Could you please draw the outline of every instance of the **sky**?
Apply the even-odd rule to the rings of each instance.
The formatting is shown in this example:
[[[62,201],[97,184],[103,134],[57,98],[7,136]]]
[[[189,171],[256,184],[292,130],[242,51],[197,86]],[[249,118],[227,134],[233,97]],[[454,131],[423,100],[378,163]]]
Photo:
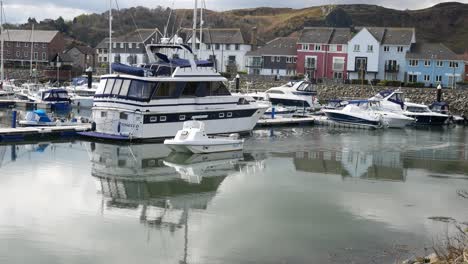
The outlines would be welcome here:
[[[48,17],[54,19],[61,16],[69,20],[83,13],[101,13],[109,8],[109,0],[8,0],[4,0],[5,21],[9,23],[22,23],[26,22],[28,17],[35,17],[38,21]],[[284,7],[299,8],[329,4],[348,4],[361,3],[381,5],[386,7],[398,9],[419,9],[429,7],[441,2],[449,2],[441,0],[290,0],[286,1],[282,0],[206,0],[207,9],[223,10],[259,7],[263,6],[274,7]],[[121,8],[136,6],[145,6],[151,8],[157,7],[158,5],[179,8],[192,8],[194,0],[112,0],[114,8],[116,1]],[[468,0],[459,0],[459,2],[468,3]]]

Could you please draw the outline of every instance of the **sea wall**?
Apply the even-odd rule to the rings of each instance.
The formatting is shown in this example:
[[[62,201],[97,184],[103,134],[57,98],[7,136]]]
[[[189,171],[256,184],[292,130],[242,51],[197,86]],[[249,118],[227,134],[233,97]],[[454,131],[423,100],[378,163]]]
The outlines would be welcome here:
[[[391,87],[364,85],[356,85],[336,83],[329,83],[327,84],[317,84],[316,89],[318,93],[318,97],[320,101],[327,101],[331,99],[343,98],[348,99],[369,98],[375,95],[380,91],[385,90],[391,90],[400,89],[397,87]],[[442,99],[449,104],[452,113],[468,116],[468,89],[448,89],[444,88]],[[436,100],[436,88],[400,88],[405,94],[405,96],[409,101],[417,103],[430,104]],[[242,90],[258,90],[262,91],[272,87],[279,86],[285,83],[285,81],[260,80],[250,81],[251,82],[244,80],[241,85]]]

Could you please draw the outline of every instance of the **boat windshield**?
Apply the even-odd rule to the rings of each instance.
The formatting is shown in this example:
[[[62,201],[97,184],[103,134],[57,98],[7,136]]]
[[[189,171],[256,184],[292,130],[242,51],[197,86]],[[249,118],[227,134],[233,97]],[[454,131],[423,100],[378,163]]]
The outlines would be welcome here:
[[[303,82],[297,89],[297,91],[313,92],[313,87],[311,83],[307,82]]]
[[[406,110],[410,112],[421,113],[430,112],[429,108],[426,106],[408,106]]]
[[[404,97],[403,93],[395,93],[389,98],[391,101],[398,102],[404,102]]]

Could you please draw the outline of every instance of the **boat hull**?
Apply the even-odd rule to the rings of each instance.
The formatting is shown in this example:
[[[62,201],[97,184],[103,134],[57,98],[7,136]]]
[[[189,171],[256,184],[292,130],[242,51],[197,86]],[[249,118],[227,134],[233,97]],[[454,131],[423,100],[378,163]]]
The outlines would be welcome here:
[[[441,115],[417,115],[407,114],[407,116],[417,119],[416,120],[413,125],[428,126],[442,126],[446,124],[448,120],[449,116]]]
[[[382,125],[380,121],[379,120],[371,119],[366,119],[361,117],[353,116],[348,114],[342,113],[337,112],[339,111],[330,110],[332,111],[328,111],[324,110],[325,114],[328,118],[329,119],[336,122],[353,124],[369,126],[374,127],[378,127]]]

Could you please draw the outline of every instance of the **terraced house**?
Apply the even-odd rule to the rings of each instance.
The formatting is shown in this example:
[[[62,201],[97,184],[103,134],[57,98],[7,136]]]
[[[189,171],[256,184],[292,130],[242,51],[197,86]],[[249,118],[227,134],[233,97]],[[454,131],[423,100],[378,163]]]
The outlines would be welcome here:
[[[347,45],[351,35],[351,30],[348,28],[335,28],[313,27],[305,27],[302,31],[298,40],[297,47],[297,73],[306,75],[311,79],[318,79],[322,78],[335,79],[347,79]]]
[[[158,29],[138,29],[122,36],[118,36],[112,39],[112,55],[109,59],[109,38],[106,38],[99,43],[95,48],[97,55],[98,63],[118,62],[129,65],[143,63],[148,60],[145,48],[145,45],[153,43],[158,43],[161,35]]]
[[[361,28],[356,28],[357,32],[348,43],[348,59],[347,66],[350,80],[366,80],[370,81],[374,79],[385,80],[396,80],[405,81],[406,54],[410,49],[412,44],[416,43],[415,30],[412,28],[393,28],[371,27],[365,27]]]
[[[247,52],[246,57],[246,65],[248,74],[255,75],[287,76],[296,76],[296,68],[297,52],[296,48],[297,38],[293,37],[279,37],[267,43],[263,46],[254,51]]]
[[[10,63],[20,65],[29,65],[32,59],[33,64],[49,64],[50,60],[58,54],[62,53],[65,46],[65,42],[63,36],[60,32],[52,30],[12,30],[8,29],[4,31],[4,60]]]
[[[427,87],[435,87],[440,84],[445,88],[449,87],[452,88],[456,87],[456,83],[463,80],[464,70],[464,61],[456,54],[443,44],[439,43],[417,43],[412,47],[411,51],[407,53],[406,57],[407,65],[407,78],[409,83],[422,83]]]
[[[214,29],[203,29],[201,37],[200,36],[200,31],[197,31],[195,40],[195,48],[194,53],[197,55],[198,59],[213,61],[217,70],[221,72],[230,72],[245,71],[245,54],[251,50],[251,46],[244,38],[240,29],[238,28],[216,28]],[[191,45],[192,41],[192,30],[185,30],[184,34],[185,34],[186,43]]]

